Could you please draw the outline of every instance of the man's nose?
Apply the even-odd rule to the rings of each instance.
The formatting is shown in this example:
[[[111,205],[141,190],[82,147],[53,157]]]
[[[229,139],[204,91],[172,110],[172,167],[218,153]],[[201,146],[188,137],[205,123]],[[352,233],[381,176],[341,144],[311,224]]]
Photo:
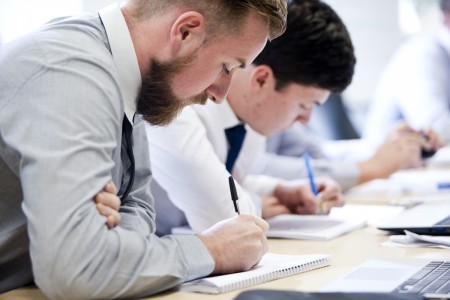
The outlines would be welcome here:
[[[209,99],[217,103],[220,103],[224,101],[229,91],[230,86],[231,82],[231,76],[222,76],[216,80],[211,86],[207,88],[206,92],[208,96]]]

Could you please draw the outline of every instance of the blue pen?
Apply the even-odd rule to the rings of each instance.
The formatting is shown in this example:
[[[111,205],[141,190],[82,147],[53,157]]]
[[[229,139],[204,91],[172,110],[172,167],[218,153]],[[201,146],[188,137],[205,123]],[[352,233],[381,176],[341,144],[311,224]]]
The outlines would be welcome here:
[[[311,188],[311,189],[315,196],[319,195],[314,181],[314,178],[312,170],[309,159],[309,157],[308,153],[305,152],[303,155],[308,175]]]
[[[450,189],[450,182],[439,182],[437,185],[437,187],[439,190],[444,189]]]

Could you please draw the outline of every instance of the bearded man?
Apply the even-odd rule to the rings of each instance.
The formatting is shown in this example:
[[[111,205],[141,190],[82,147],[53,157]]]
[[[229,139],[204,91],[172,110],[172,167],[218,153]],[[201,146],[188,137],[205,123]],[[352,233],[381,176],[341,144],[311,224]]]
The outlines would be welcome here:
[[[246,270],[257,264],[268,248],[264,233],[268,226],[261,218],[243,215],[218,224],[196,236],[168,236],[161,239],[155,235],[155,216],[150,189],[151,174],[143,119],[154,124],[168,124],[182,107],[191,103],[204,103],[207,98],[219,103],[226,97],[233,73],[251,63],[267,42],[284,32],[286,17],[286,0],[126,0],[121,6],[114,4],[97,13],[54,20],[37,31],[2,47],[0,53],[0,209],[0,293],[34,282],[50,298],[78,299],[105,298],[133,298],[156,293],[192,279],[215,273],[226,273]],[[120,224],[111,229],[104,225],[108,212],[98,213],[93,197],[107,208],[110,203],[107,198],[112,195],[120,200]],[[101,192],[110,181],[117,187],[118,194]],[[241,242],[230,249],[231,240]]]

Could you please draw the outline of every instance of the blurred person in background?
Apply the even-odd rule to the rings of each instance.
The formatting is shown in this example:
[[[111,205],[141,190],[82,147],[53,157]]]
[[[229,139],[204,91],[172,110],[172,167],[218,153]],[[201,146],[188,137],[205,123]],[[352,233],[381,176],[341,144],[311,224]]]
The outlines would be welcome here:
[[[427,131],[431,129],[437,132],[444,143],[448,144],[450,140],[450,28],[450,0],[439,0],[442,16],[442,26],[438,31],[432,34],[422,35],[411,38],[401,45],[389,62],[383,73],[379,82],[375,96],[369,108],[368,115],[363,132],[363,137],[377,145],[383,140],[391,128],[396,125],[398,121],[404,120],[413,128],[418,131]]]

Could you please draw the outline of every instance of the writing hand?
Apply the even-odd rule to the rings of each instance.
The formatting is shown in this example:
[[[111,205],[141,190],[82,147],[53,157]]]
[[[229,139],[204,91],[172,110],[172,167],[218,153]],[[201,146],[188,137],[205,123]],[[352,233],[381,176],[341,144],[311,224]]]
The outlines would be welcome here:
[[[289,209],[290,213],[299,214],[315,214],[319,208],[319,204],[309,185],[309,183],[304,180],[296,180],[294,181],[288,181],[278,184],[274,191],[273,195],[278,199],[280,203],[284,205]]]
[[[265,235],[269,227],[268,223],[262,219],[253,215],[241,214],[241,215],[216,223],[215,225],[198,235],[198,236],[205,245],[215,262],[215,268],[212,274],[223,274],[244,271],[248,270],[259,262],[264,254],[268,251],[268,246],[267,239]]]
[[[339,185],[332,179],[325,177],[316,178],[317,189],[319,193],[316,198],[306,180],[298,180],[281,183],[277,186],[274,192],[274,196],[293,213],[298,214],[314,214],[323,213],[327,214],[333,206],[342,206],[344,203],[344,199]]]
[[[422,147],[425,151],[434,152],[435,152],[446,145],[445,144],[442,140],[437,132],[432,129],[425,129],[421,131],[421,132],[425,139],[423,140]]]
[[[326,177],[319,177],[315,179],[318,186],[319,193],[317,197],[319,204],[319,208],[317,212],[319,214],[329,214],[331,209],[334,207],[339,207],[345,205],[345,200],[343,195],[341,189],[340,185],[334,180],[330,178]]]

